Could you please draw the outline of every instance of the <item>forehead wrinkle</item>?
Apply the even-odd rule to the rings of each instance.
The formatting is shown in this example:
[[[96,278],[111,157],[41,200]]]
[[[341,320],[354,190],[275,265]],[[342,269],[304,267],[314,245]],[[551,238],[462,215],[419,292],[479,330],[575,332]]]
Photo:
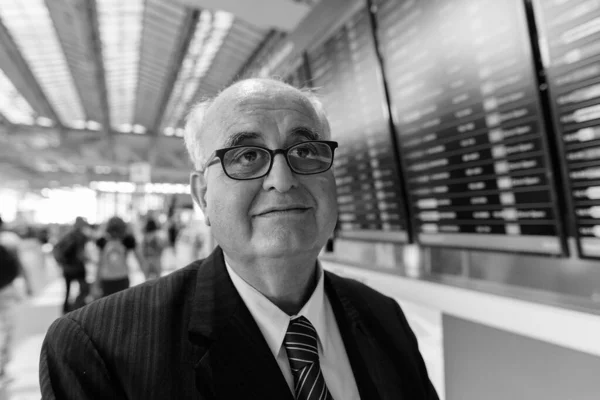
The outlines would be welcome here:
[[[318,131],[322,130],[320,126],[321,122],[314,111],[311,113],[304,110],[298,110],[297,108],[266,104],[262,105],[258,105],[252,104],[252,106],[241,110],[229,109],[220,115],[219,121],[219,125],[223,126],[223,132],[229,132],[237,125],[248,126],[258,121],[254,120],[241,120],[237,116],[241,114],[251,117],[256,114],[262,118],[269,118],[261,114],[261,111],[269,111],[282,112],[288,111],[292,112],[286,115],[296,119],[289,130],[292,131],[300,129],[307,129],[313,131],[318,134]],[[299,118],[291,113],[299,114],[304,118]],[[251,131],[254,129],[248,129]]]
[[[301,107],[291,109],[303,114],[308,117],[314,119],[319,119],[318,114],[314,107],[312,102],[300,91],[291,87],[282,87],[278,85],[269,90],[267,87],[253,88],[247,91],[243,90],[239,91],[237,96],[233,98],[234,105],[246,106],[249,102],[254,107],[255,104],[263,104],[262,108],[267,109],[284,109],[279,104],[290,102]]]
[[[281,93],[273,96],[245,96],[242,98],[236,100],[234,106],[245,106],[250,105],[254,107],[258,103],[260,108],[263,108],[269,110],[286,109],[290,109],[312,117],[310,114],[316,114],[311,102],[306,98],[298,94],[292,93]],[[282,107],[280,103],[273,103],[278,100],[291,101],[294,105],[302,106],[298,108]],[[310,113],[306,114],[304,110],[310,110]]]
[[[236,110],[237,106],[229,110],[228,114],[234,113],[231,119],[235,118],[235,114],[239,113],[241,114],[252,115],[264,111],[288,111],[299,114],[307,118],[313,122],[320,123],[317,113],[311,108],[307,110],[306,105],[299,102],[297,104],[304,106],[302,107],[293,107],[274,104],[271,101],[258,103],[254,102],[246,105],[238,104],[244,108]]]
[[[293,88],[259,84],[253,84],[249,86],[244,84],[237,87],[231,87],[220,94],[207,110],[205,119],[207,127],[206,131],[211,132],[211,137],[206,137],[202,139],[213,141],[231,131],[237,124],[246,125],[256,121],[241,121],[239,115],[251,116],[262,111],[290,111],[304,117],[308,121],[295,121],[289,131],[294,131],[300,129],[312,130],[320,139],[325,133],[325,127],[317,111],[310,100],[299,91]],[[254,130],[240,127],[240,131],[250,132]],[[281,106],[287,102],[288,106]],[[298,107],[289,106],[289,104],[294,105]]]

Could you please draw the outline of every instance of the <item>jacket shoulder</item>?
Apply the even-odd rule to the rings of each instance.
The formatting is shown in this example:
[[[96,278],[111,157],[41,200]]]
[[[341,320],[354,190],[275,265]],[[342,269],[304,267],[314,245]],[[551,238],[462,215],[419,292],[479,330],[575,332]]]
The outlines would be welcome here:
[[[397,335],[401,332],[410,336],[412,333],[400,306],[396,300],[389,296],[385,295],[363,283],[353,279],[342,277],[327,271],[327,277],[339,300],[350,318],[356,321],[360,321],[380,333],[384,333],[388,335]]]
[[[406,387],[412,395],[406,398],[439,399],[428,377],[427,370],[419,350],[417,340],[398,302],[394,298],[389,297],[366,285],[353,279],[346,278],[327,272],[327,277],[348,318],[364,328],[363,332],[381,349],[381,363],[384,363],[383,358],[384,354],[388,356],[388,365],[394,367],[397,373],[406,377],[406,381],[411,383]]]
[[[109,329],[114,329],[110,336],[115,338],[121,335],[135,335],[146,329],[152,329],[174,318],[181,317],[187,312],[194,296],[197,272],[201,261],[197,261],[164,277],[135,286],[128,289],[97,300],[65,316],[78,323],[82,328],[93,336],[107,334]]]
[[[53,398],[85,399],[168,398],[166,392],[182,389],[183,393],[190,388],[181,382],[193,382],[193,368],[185,368],[194,365],[196,355],[188,339],[187,323],[193,303],[197,274],[201,261],[197,261],[160,279],[142,284],[91,303],[56,320],[47,332],[41,354],[40,377],[44,394],[55,392],[55,398],[49,395],[44,397]],[[173,374],[180,380],[165,379]]]
[[[373,304],[373,306],[394,304],[395,300],[388,296],[357,280],[350,278],[340,276],[332,272],[326,271],[326,276],[331,282],[338,293],[348,296],[352,299],[355,305],[365,304]]]

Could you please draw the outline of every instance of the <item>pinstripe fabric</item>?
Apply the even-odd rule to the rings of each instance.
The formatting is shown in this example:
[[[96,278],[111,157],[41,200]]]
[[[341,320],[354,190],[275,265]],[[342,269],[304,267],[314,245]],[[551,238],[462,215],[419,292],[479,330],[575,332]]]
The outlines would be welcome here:
[[[317,332],[307,318],[301,316],[290,322],[284,341],[284,345],[287,353],[295,384],[295,394],[297,400],[333,400],[328,390],[320,367],[317,340]]]
[[[217,248],[206,260],[196,262],[167,276],[106,297],[56,320],[48,330],[40,357],[40,385],[43,399],[79,400],[132,399],[158,400],[167,399],[224,400],[237,399],[292,400],[293,396],[260,330],[235,289],[227,273],[221,249]],[[331,302],[362,400],[436,400],[437,396],[429,380],[413,334],[396,302],[362,284],[325,272],[325,290]]]

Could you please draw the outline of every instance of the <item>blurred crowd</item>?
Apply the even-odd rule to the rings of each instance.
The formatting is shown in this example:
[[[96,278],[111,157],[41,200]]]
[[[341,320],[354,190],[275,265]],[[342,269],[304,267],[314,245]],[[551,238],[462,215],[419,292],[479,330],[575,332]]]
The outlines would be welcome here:
[[[7,224],[0,218],[0,393],[7,380],[6,367],[9,360],[15,326],[15,310],[19,303],[28,297],[40,292],[51,279],[64,279],[65,296],[61,312],[67,313],[98,299],[129,288],[132,274],[140,271],[145,280],[152,280],[208,255],[212,249],[212,240],[203,222],[192,218],[183,219],[173,216],[161,224],[158,217],[149,214],[128,222],[116,215],[100,224],[91,224],[81,217],[77,217],[72,225],[55,224],[44,226],[20,223]]]

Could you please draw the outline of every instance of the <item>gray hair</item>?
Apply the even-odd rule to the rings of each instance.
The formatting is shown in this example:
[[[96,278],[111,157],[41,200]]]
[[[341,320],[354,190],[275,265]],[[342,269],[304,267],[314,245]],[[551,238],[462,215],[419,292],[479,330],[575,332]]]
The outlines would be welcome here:
[[[185,120],[185,128],[184,137],[185,145],[191,160],[196,170],[200,170],[206,162],[200,143],[200,137],[204,129],[203,124],[206,113],[215,100],[224,90],[233,85],[243,81],[238,81],[222,90],[214,96],[202,99],[190,108]],[[271,78],[264,79],[274,81],[290,87],[297,90],[310,102],[320,121],[322,131],[323,139],[328,140],[331,136],[330,125],[323,105],[317,94],[317,89],[311,88],[304,88],[298,89],[293,86],[289,85],[278,79]]]
[[[204,117],[208,109],[213,103],[217,96],[201,100],[192,106],[185,119],[184,141],[188,154],[193,165],[196,170],[200,170],[204,165],[206,161],[204,158],[200,143],[200,133],[202,130]]]

